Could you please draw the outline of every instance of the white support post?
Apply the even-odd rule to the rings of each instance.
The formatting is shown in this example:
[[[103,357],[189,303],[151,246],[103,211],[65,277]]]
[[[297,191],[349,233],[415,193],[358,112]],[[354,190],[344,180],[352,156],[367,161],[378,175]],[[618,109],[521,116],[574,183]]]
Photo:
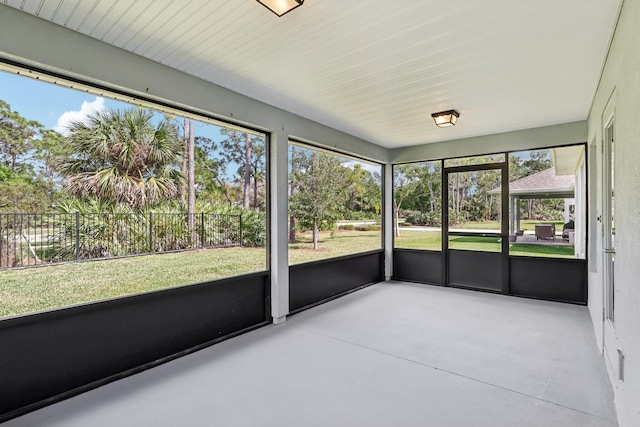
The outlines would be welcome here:
[[[384,183],[384,228],[384,232],[385,276],[385,280],[390,280],[393,275],[393,242],[395,230],[395,222],[393,206],[393,165],[389,164],[383,165]]]
[[[271,133],[270,144],[270,206],[271,210],[270,223],[270,255],[271,277],[271,309],[274,324],[279,324],[286,321],[286,317],[289,312],[289,280],[288,257],[288,135],[284,130]]]
[[[576,258],[582,259],[586,259],[586,236],[587,210],[587,198],[586,200],[587,190],[586,159],[584,150],[583,151],[577,168],[575,172],[576,177],[575,186],[575,198],[574,223],[575,241],[574,243],[575,247],[574,251]]]
[[[521,228],[521,201],[521,200],[519,196],[515,198],[516,216],[516,228],[518,232]]]
[[[517,234],[516,225],[516,214],[515,205],[516,197],[511,196],[509,197],[510,207],[509,212],[510,226],[510,230],[509,234],[511,235],[515,235]]]

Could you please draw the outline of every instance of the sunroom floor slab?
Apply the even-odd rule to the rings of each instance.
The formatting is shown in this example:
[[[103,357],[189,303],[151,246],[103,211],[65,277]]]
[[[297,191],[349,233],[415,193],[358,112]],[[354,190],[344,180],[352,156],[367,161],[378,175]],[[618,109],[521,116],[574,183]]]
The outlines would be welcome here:
[[[392,281],[372,286],[291,317],[282,325],[271,325],[7,422],[6,427],[29,426],[260,426],[488,426],[592,426],[603,427],[616,426],[613,396],[602,358],[598,352],[587,307]]]

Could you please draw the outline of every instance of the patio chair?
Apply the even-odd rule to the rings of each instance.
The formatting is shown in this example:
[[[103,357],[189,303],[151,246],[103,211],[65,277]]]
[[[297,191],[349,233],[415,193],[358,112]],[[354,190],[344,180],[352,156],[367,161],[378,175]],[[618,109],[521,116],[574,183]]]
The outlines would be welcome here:
[[[570,231],[574,231],[575,227],[575,225],[574,220],[570,220],[569,222],[564,224],[562,234],[562,238],[565,239],[569,239],[569,233]]]
[[[551,224],[535,224],[535,230],[536,240],[541,239],[552,239],[555,243],[555,225]]]

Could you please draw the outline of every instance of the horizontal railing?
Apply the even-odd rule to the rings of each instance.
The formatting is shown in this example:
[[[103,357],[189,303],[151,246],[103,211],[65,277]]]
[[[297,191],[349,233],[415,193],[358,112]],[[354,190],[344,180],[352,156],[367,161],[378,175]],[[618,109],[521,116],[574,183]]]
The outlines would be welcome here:
[[[242,246],[242,215],[167,213],[76,213],[0,213],[0,269],[5,269],[68,262],[73,262],[204,248],[215,248],[235,246]]]

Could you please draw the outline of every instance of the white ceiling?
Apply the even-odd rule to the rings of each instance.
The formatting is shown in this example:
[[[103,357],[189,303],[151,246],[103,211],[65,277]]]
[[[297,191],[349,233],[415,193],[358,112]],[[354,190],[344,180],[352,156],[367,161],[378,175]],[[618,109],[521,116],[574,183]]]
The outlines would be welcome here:
[[[265,102],[386,147],[392,148],[583,120],[587,117],[612,33],[620,0],[543,0],[527,1],[505,0],[308,0],[300,7],[280,19],[254,0],[0,0],[12,7]],[[462,114],[455,128],[436,128],[430,113],[455,108]]]

